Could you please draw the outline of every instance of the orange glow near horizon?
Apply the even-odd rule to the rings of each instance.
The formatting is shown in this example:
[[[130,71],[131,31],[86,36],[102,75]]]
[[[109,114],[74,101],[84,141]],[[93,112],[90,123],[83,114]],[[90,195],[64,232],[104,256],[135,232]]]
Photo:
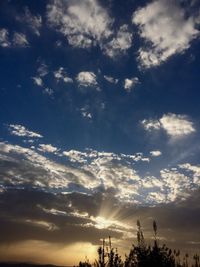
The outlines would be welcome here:
[[[95,246],[90,243],[75,243],[68,246],[64,246],[59,244],[55,244],[42,241],[33,240],[24,241],[12,244],[2,245],[0,247],[0,261],[28,262],[43,264],[53,264],[63,266],[71,266],[78,265],[79,261],[85,261],[87,257],[92,263],[97,257],[97,250],[98,246]]]

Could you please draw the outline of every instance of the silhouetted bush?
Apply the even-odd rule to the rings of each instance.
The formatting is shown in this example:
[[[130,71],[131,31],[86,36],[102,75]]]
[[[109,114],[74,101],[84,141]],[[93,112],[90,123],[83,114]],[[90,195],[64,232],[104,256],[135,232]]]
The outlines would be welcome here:
[[[190,267],[188,266],[195,267],[200,267],[200,257],[196,254],[192,257],[193,264],[189,266],[189,255],[185,254],[182,258],[181,255],[180,250],[173,250],[167,247],[165,244],[161,246],[159,244],[157,234],[157,225],[155,221],[153,222],[153,226],[154,240],[153,245],[147,245],[144,237],[140,222],[137,220],[137,245],[133,245],[128,255],[125,255],[124,263],[118,253],[117,249],[113,249],[111,242],[111,237],[109,237],[108,245],[105,245],[105,240],[103,240],[102,246],[99,247],[98,252],[98,258],[93,265],[95,267]],[[80,262],[79,267],[92,267],[88,260],[85,262]]]

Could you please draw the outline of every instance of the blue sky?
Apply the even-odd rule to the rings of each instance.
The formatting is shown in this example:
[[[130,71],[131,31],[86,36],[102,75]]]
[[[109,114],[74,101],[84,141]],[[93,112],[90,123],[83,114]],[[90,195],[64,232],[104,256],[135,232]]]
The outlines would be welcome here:
[[[1,219],[5,224],[9,222],[15,230],[25,225],[35,232],[35,241],[59,244],[63,242],[55,232],[56,228],[62,233],[66,230],[62,223],[62,217],[66,216],[69,231],[74,231],[69,221],[78,220],[75,224],[81,233],[86,233],[89,227],[94,230],[90,237],[86,234],[81,238],[71,237],[70,245],[78,242],[95,246],[101,236],[108,235],[109,231],[121,241],[122,251],[126,251],[128,239],[134,234],[134,229],[126,227],[137,219],[133,210],[137,209],[146,229],[154,218],[161,222],[161,230],[165,240],[168,234],[166,229],[171,229],[172,236],[178,236],[167,240],[175,247],[179,244],[189,249],[195,249],[200,245],[194,232],[199,230],[197,224],[199,220],[198,192],[200,183],[200,156],[199,133],[200,129],[199,88],[200,78],[199,74],[200,56],[199,44],[200,8],[198,1],[181,0],[171,1],[164,0],[150,1],[116,0],[104,1],[91,0],[77,1],[61,1],[57,0],[39,1],[3,0],[0,4],[0,147],[1,169],[0,193],[1,201]],[[177,233],[181,223],[178,215],[180,211],[182,220],[198,214],[186,223],[184,231],[190,228],[189,221],[194,227],[188,236]],[[7,210],[6,198],[13,205],[13,195],[18,197],[19,213],[16,220],[12,209]],[[14,234],[11,243],[33,240],[27,229],[22,238]],[[28,200],[34,208],[33,215],[21,204]],[[112,210],[117,204],[119,207],[113,216],[104,210],[106,205]],[[29,259],[29,252],[25,251],[19,259]],[[35,203],[36,194],[41,194],[41,203]],[[3,252],[4,244],[9,241],[5,238],[0,246]],[[38,261],[47,262],[47,258],[39,256]],[[99,217],[108,223],[100,226]],[[8,258],[16,259],[11,250]],[[54,198],[49,207],[45,201]],[[193,210],[189,209],[191,202],[195,202]],[[46,238],[45,230],[53,237]],[[46,215],[51,213],[56,219],[52,219]],[[125,224],[120,225],[122,216]],[[126,208],[126,215],[120,214]],[[73,259],[69,257],[68,263],[72,263]],[[176,224],[171,223],[171,216]],[[42,229],[42,236],[37,233]],[[143,206],[149,209],[144,211]]]

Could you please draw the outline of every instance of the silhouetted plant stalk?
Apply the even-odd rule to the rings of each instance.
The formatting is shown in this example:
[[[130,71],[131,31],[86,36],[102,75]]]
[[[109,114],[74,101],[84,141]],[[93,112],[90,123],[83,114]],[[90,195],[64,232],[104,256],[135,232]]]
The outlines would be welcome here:
[[[107,243],[104,238],[101,245],[98,249],[98,261],[96,260],[94,264],[90,264],[88,260],[79,263],[79,267],[132,267],[190,267],[200,267],[200,259],[196,253],[191,260],[193,260],[193,264],[189,266],[189,256],[186,252],[181,262],[181,255],[180,250],[172,250],[168,248],[165,244],[161,246],[159,244],[159,239],[157,235],[157,225],[156,221],[153,221],[153,234],[154,240],[153,245],[148,245],[146,244],[141,225],[139,219],[137,222],[137,245],[133,244],[128,255],[125,255],[124,263],[118,253],[117,249],[113,248],[110,235]]]

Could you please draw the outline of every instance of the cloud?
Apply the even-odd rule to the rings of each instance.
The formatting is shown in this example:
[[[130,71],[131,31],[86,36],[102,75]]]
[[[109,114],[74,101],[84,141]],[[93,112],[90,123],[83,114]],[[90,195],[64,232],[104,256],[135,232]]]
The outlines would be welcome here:
[[[33,13],[32,15],[28,7],[25,7],[24,10],[24,14],[20,14],[22,15],[16,17],[17,21],[19,21],[23,23],[31,29],[33,33],[37,35],[38,36],[40,36],[40,29],[42,25],[42,17],[39,15],[35,15],[34,17]]]
[[[18,47],[29,47],[29,43],[25,34],[18,32],[14,32],[12,36],[9,35],[11,35],[7,29],[3,28],[4,29],[0,29],[0,46],[5,48],[7,47],[11,48]]]
[[[48,67],[43,61],[42,63],[39,59],[39,67],[37,68],[37,72],[40,77],[44,77],[45,76],[49,73]]]
[[[42,138],[43,136],[41,134],[31,131],[27,129],[23,126],[18,124],[11,124],[9,125],[8,126],[9,132],[13,135],[24,137],[31,138]]]
[[[4,28],[2,29],[0,29],[0,46],[5,48],[7,47],[11,48],[12,47],[29,47],[29,43],[25,34],[17,32],[14,32],[12,39],[12,41],[9,37],[10,34],[8,30]]]
[[[128,26],[129,25],[123,24],[119,29],[116,35],[110,42],[106,43],[104,49],[104,53],[108,56],[112,58],[114,58],[120,55],[122,55],[126,53],[128,49],[132,46],[132,33],[129,31]]]
[[[53,98],[54,91],[50,87],[46,85],[46,77],[49,73],[49,68],[47,64],[40,59],[38,59],[37,64],[38,62],[38,66],[36,72],[36,76],[32,77],[33,80],[36,85],[41,87],[42,89],[42,93],[47,95]],[[64,80],[64,77],[63,78]]]
[[[102,51],[106,55],[112,58],[115,58],[121,55],[125,54],[132,44],[132,35],[127,24],[121,25],[118,30],[113,29],[113,25],[114,19],[110,17],[106,9],[102,6],[95,0],[71,1],[59,1],[53,0],[47,7],[47,15],[48,25],[64,35],[67,38],[69,45],[78,48],[88,49],[89,48],[98,46]]]
[[[102,197],[98,195],[89,196],[78,194],[72,194],[66,195],[49,193],[42,191],[33,190],[29,191],[20,189],[12,189],[0,195],[1,207],[0,209],[1,213],[0,219],[1,225],[1,241],[0,243],[7,242],[7,243],[33,239],[46,241],[53,244],[70,244],[77,241],[90,242],[97,245],[100,239],[106,237],[112,233],[112,236],[117,238],[122,237],[122,231],[127,229],[127,225],[113,219],[108,222],[104,219],[105,225],[102,224],[103,218],[97,215],[99,202]],[[7,233],[11,230],[10,234]],[[66,239],[66,234],[68,238]]]
[[[181,137],[189,135],[195,132],[196,132],[192,121],[185,115],[179,115],[171,113],[167,113],[169,114],[164,114],[160,119],[156,120],[144,120],[143,119],[142,124],[146,131],[158,130],[163,129],[170,137],[175,138],[181,138]]]
[[[54,92],[51,88],[46,87],[45,89],[44,87],[43,93],[48,95],[51,96],[55,93]]]
[[[38,150],[44,152],[53,153],[58,152],[58,148],[55,147],[50,144],[39,144],[39,146]]]
[[[84,87],[94,87],[98,88],[97,78],[96,75],[92,72],[85,71],[78,73],[78,74],[76,78],[77,83],[78,81],[79,86]]]
[[[150,3],[144,7],[137,10],[133,13],[132,22],[139,27],[139,33],[141,38],[143,38],[146,43],[144,46],[139,49],[139,54],[138,58],[142,67],[148,68],[153,66],[157,66],[164,62],[173,55],[182,53],[190,47],[190,42],[199,36],[199,31],[195,27],[195,17],[191,16],[186,16],[186,10],[179,5],[178,1],[169,0],[157,0]]]
[[[39,77],[32,77],[32,78],[34,82],[37,86],[41,86],[42,88],[43,84],[43,80]]]
[[[12,42],[13,40],[13,45],[17,47],[29,47],[29,43],[25,34],[16,32],[15,33],[14,31],[13,38]]]
[[[193,125],[193,122],[189,120],[187,116],[183,115],[179,115],[173,114],[169,113],[171,114],[164,115],[160,120],[161,125],[163,128],[167,133],[169,135],[177,138],[186,135],[188,135],[195,132],[196,131]]]
[[[162,180],[163,178],[165,189],[167,192],[168,193],[164,195],[166,196],[168,202],[170,201],[174,201],[178,198],[185,200],[189,195],[190,197],[191,191],[194,185],[193,180],[194,179],[187,176],[175,169],[167,170],[169,169],[164,169],[160,171],[161,175]],[[196,183],[195,187],[197,188],[198,185]]]
[[[0,29],[0,46],[6,48],[6,47],[10,47],[11,43],[10,43],[8,35],[9,35],[9,33],[7,29],[3,28],[4,29]]]
[[[69,77],[68,76],[63,67],[60,67],[58,70],[54,71],[54,76],[57,80],[58,81],[62,80],[63,82],[68,83],[73,83],[73,79]]]
[[[87,106],[82,108],[81,107],[80,111],[83,118],[87,118],[87,119],[91,120],[92,118],[93,117],[91,112],[89,111]]]
[[[150,119],[146,120],[148,119],[144,119],[141,123],[146,131],[159,130],[161,129],[161,126],[159,120],[154,120]]]
[[[194,190],[198,189],[200,182],[199,175],[190,170],[188,166],[177,166],[177,168],[165,169],[161,169],[160,173],[157,177],[144,174],[141,177],[138,166],[143,166],[148,167],[149,159],[141,153],[133,155],[118,154],[105,152],[99,152],[95,150],[75,151],[77,150],[63,151],[59,151],[51,145],[40,145],[36,152],[33,146],[32,149],[1,142],[0,147],[1,170],[0,174],[1,182],[1,191],[4,192],[4,188],[10,187],[21,188],[31,188],[35,190],[42,190],[46,192],[55,192],[68,195],[73,192],[81,194],[92,195],[96,192],[105,192],[112,193],[112,197],[122,204],[129,203],[133,203],[138,206],[150,206],[167,203],[171,203],[179,199],[182,200],[188,198]],[[50,159],[45,155],[41,155],[39,151],[52,153],[56,156],[55,160]],[[59,163],[62,157],[62,163]]]
[[[138,83],[139,85],[139,81],[138,77],[135,77],[130,79],[128,78],[127,77],[124,81],[124,87],[127,92],[130,92]]]
[[[196,184],[200,185],[200,166],[198,165],[193,165],[189,163],[184,163],[186,164],[181,164],[178,166],[182,169],[184,169],[189,173],[191,172],[193,176],[193,182]]]
[[[45,156],[41,155],[32,148],[31,149],[20,146],[3,143],[0,144],[1,172],[1,184],[9,186],[34,188],[40,190],[55,191],[65,193],[75,192],[92,194],[96,191],[109,190],[113,190],[113,197],[116,196],[122,201],[133,201],[134,198],[138,199],[138,189],[141,185],[140,178],[137,172],[134,168],[134,164],[138,161],[137,157],[131,157],[131,155],[122,156],[111,153],[99,152],[93,150],[84,152],[78,151],[64,151],[63,155],[67,159],[64,165],[57,162],[50,160]],[[47,145],[42,147],[47,149]],[[59,154],[59,159],[61,156],[61,151]],[[140,156],[141,161],[144,159]]]
[[[113,76],[104,75],[104,79],[110,83],[117,84],[119,80],[119,79],[112,77]]]
[[[151,156],[156,157],[158,157],[162,155],[162,152],[158,150],[154,150],[156,151],[150,151]]]
[[[100,6],[96,0],[70,1],[59,1],[53,0],[47,7],[47,17],[49,25],[56,29],[64,35],[67,39],[70,45],[74,47],[87,48],[94,46],[98,43],[101,44],[105,38],[106,38],[111,34],[110,25],[112,24],[112,20],[109,16],[107,12],[104,8]]]

